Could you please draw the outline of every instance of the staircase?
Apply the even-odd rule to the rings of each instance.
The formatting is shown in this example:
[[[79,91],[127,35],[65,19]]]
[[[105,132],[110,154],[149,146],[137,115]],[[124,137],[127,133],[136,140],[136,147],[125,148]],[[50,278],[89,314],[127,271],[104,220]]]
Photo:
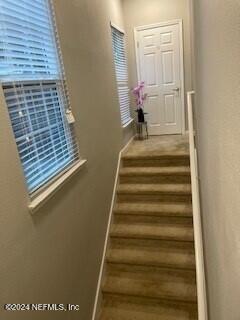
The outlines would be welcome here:
[[[123,155],[115,204],[109,242],[106,257],[104,275],[102,281],[102,298],[100,308],[100,320],[197,320],[197,303],[194,246],[189,158],[187,147],[180,149],[162,149],[151,153],[149,149],[138,152],[127,152]]]

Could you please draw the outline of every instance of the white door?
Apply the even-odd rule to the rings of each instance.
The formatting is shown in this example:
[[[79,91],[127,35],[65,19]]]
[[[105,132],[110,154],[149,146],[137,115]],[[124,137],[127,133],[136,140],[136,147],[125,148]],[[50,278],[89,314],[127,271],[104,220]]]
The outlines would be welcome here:
[[[143,27],[137,28],[137,42],[138,64],[139,80],[145,81],[145,91],[148,95],[144,109],[147,113],[146,118],[148,122],[149,130],[149,135],[175,134],[179,134],[183,132],[184,122],[184,101],[183,68],[182,40],[181,31],[182,26],[180,22],[175,22],[155,27]]]

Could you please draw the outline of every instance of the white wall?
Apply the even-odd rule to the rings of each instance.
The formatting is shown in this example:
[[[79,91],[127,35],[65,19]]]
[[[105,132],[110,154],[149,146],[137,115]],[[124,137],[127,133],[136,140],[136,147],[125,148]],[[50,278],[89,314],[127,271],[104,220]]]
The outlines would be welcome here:
[[[199,158],[202,198],[202,207],[205,248],[210,320],[235,320],[240,319],[239,301],[240,293],[240,124],[240,2],[236,0],[194,0],[195,12],[196,68],[197,113],[198,129]]]

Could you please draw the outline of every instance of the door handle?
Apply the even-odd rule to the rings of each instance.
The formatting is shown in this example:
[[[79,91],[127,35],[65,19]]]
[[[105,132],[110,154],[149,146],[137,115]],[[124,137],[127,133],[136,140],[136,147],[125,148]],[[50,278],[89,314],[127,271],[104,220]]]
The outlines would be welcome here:
[[[173,91],[178,92],[180,91],[180,88],[178,87],[176,88],[174,88]]]

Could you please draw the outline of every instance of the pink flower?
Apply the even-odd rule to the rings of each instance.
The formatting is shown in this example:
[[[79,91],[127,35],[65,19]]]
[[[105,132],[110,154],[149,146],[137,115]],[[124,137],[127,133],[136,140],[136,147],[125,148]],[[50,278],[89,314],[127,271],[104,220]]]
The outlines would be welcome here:
[[[139,83],[139,85],[132,90],[133,93],[136,97],[136,103],[138,108],[140,108],[143,104],[143,103],[146,99],[147,98],[147,94],[144,94],[143,91],[145,85],[143,81]]]

